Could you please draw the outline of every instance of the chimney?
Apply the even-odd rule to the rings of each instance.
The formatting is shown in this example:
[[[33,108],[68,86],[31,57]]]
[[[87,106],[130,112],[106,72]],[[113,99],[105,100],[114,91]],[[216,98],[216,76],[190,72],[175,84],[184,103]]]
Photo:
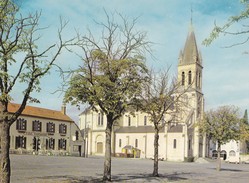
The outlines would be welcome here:
[[[61,113],[65,115],[66,115],[66,105],[64,103],[61,108]]]

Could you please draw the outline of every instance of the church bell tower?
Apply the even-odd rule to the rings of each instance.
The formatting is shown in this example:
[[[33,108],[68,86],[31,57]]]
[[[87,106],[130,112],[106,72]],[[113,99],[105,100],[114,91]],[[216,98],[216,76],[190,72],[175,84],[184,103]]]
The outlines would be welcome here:
[[[187,127],[186,133],[187,133],[189,143],[193,144],[192,150],[188,152],[188,156],[201,157],[205,156],[205,145],[204,140],[199,133],[198,128],[195,124],[201,121],[204,111],[204,97],[202,91],[202,74],[203,70],[201,53],[198,49],[195,35],[194,30],[192,24],[192,20],[189,31],[185,44],[184,49],[180,51],[179,57],[178,70],[178,82],[181,87],[185,89],[186,92],[184,96],[187,100],[188,105],[187,110],[189,114],[185,116],[190,116],[192,117],[187,117],[185,123]]]

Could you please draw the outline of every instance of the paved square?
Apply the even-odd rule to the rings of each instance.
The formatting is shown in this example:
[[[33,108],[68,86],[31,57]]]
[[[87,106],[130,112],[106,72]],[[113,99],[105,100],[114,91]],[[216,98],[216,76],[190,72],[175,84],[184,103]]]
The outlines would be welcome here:
[[[113,182],[165,182],[196,183],[200,182],[215,183],[231,183],[229,182],[245,183],[249,183],[249,164],[231,164],[223,163],[221,172],[216,171],[216,162],[202,163],[181,163],[161,161],[159,163],[159,169],[160,177],[158,178],[150,177],[153,170],[153,161],[146,159],[130,159],[112,158],[112,176]],[[90,158],[76,157],[50,156],[22,155],[11,155],[11,161],[12,171],[11,182],[14,183],[71,183],[94,182],[101,182],[103,170],[104,157],[88,157]]]

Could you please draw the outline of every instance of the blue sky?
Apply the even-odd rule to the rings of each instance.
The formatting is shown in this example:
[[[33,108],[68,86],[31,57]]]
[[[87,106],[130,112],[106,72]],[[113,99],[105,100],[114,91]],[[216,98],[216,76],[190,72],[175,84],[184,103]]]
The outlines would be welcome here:
[[[242,112],[249,107],[249,66],[248,55],[242,53],[248,50],[248,43],[240,46],[229,48],[222,48],[239,40],[241,38],[228,36],[221,36],[208,47],[203,46],[202,42],[209,34],[212,29],[215,22],[222,25],[231,15],[238,14],[244,7],[236,0],[138,0],[134,1],[130,0],[44,0],[26,0],[22,2],[21,11],[26,12],[42,11],[40,22],[40,27],[45,27],[49,26],[42,34],[42,38],[40,41],[40,47],[43,47],[55,40],[56,31],[59,25],[59,15],[70,22],[63,37],[68,38],[74,35],[75,28],[83,34],[86,34],[86,28],[90,28],[96,34],[101,31],[101,27],[95,25],[94,20],[101,22],[105,20],[104,8],[108,12],[112,12],[116,11],[132,19],[133,18],[139,17],[138,21],[136,25],[136,29],[147,32],[149,40],[156,43],[153,47],[153,53],[158,60],[152,60],[148,57],[148,65],[158,68],[166,68],[171,65],[171,71],[176,74],[179,52],[183,49],[188,32],[191,16],[191,5],[193,11],[192,16],[194,28],[198,45],[203,57],[203,91],[205,98],[205,110],[223,105],[234,105],[240,107]],[[52,70],[50,75],[41,80],[42,92],[33,95],[40,100],[41,104],[28,104],[40,107],[45,107],[50,109],[59,110],[62,104],[63,94],[59,93],[52,94],[60,87],[62,80],[57,72]],[[63,53],[57,62],[64,68],[75,68],[82,63],[76,57],[69,53]],[[75,107],[67,105],[69,115],[77,122],[80,111]],[[16,89],[13,94],[14,101],[18,103],[21,95]],[[236,24],[233,30],[239,30]]]

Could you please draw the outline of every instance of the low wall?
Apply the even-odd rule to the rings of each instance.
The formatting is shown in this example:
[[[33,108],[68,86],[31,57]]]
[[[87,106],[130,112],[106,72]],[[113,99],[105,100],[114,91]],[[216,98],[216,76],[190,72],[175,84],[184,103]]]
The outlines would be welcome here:
[[[240,155],[240,162],[247,161],[249,161],[249,154],[245,154],[247,155],[244,154],[242,155]]]

